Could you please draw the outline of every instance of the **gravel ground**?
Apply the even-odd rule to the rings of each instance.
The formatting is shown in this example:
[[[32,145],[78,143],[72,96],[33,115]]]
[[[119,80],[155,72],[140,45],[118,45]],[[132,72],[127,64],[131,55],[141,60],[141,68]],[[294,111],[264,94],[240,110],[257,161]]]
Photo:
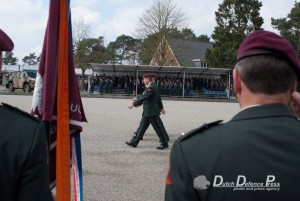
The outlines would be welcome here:
[[[138,126],[142,112],[142,107],[129,110],[126,106],[131,103],[131,99],[101,98],[82,98],[83,103],[88,122],[83,124],[82,141],[83,166],[84,198],[85,201],[159,201],[164,199],[165,180],[168,167],[168,162],[170,149],[160,151],[155,148],[159,145],[157,136],[151,126],[147,131],[142,142],[141,141],[137,148],[128,147],[124,142],[130,139],[133,133]],[[200,126],[204,123],[222,119],[226,121],[230,120],[232,116],[238,112],[239,108],[237,103],[221,102],[174,101],[172,100],[163,100],[167,114],[161,117],[165,125],[167,131],[170,137],[170,148],[172,145],[175,139],[183,133]],[[0,97],[0,102],[5,102],[29,112],[31,107],[31,96],[17,95],[2,95]]]

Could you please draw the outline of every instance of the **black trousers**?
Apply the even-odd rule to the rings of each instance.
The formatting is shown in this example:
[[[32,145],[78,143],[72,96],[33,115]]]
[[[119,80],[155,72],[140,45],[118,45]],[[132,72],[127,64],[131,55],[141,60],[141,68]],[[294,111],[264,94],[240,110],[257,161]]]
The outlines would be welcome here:
[[[143,138],[144,134],[148,128],[150,123],[158,136],[160,140],[161,144],[165,145],[169,143],[167,141],[169,137],[168,136],[160,116],[144,117],[143,115],[137,130],[136,137],[131,140],[133,141],[131,142],[139,144],[137,143]]]
[[[160,117],[161,116],[157,116],[160,118],[158,118],[159,124],[160,125],[163,132],[166,137],[167,141],[169,141],[169,137],[165,128],[163,122]]]

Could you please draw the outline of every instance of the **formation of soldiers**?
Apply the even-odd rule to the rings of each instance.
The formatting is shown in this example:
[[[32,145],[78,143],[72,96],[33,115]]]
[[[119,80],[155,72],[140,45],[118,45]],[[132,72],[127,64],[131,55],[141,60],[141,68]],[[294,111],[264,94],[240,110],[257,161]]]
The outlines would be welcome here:
[[[90,92],[93,93],[94,91],[98,91],[101,94],[108,93],[112,93],[114,87],[113,78],[109,76],[101,76],[95,75],[97,76],[92,76],[90,80]]]
[[[185,79],[184,84],[182,77],[176,76],[158,76],[156,82],[159,89],[161,95],[172,96],[181,96],[184,88],[185,96],[193,96],[193,93],[200,92],[204,89],[212,91],[226,91],[226,83],[223,79],[219,78],[211,77],[190,77]],[[91,77],[90,84],[91,82],[90,91],[92,93],[97,92],[101,94],[108,93],[113,93],[113,90],[119,90],[126,95],[135,94],[137,89],[137,94],[142,94],[145,88],[144,84],[141,76],[136,82],[136,77],[128,75],[120,75],[122,76],[114,75],[110,76],[103,74],[97,75]]]
[[[204,89],[214,91],[225,91],[226,87],[225,83],[222,79],[218,78],[210,77],[198,77],[200,78],[194,77],[188,78],[186,79],[184,85],[182,81],[182,78],[177,77],[177,78],[173,77],[169,78],[165,77],[160,77],[162,78],[157,78],[157,84],[162,95],[174,96],[178,96],[182,95],[183,85],[184,87],[186,97],[187,96],[193,96],[194,91],[195,92],[200,92]]]

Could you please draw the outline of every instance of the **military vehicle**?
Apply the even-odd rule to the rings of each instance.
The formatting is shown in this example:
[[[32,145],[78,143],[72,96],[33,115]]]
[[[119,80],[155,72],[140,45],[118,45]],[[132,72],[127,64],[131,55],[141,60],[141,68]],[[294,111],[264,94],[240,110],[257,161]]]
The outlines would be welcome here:
[[[27,93],[31,92],[34,88],[36,77],[36,71],[14,71],[16,72],[12,72],[9,78],[9,80],[6,86],[9,90],[10,92],[14,92],[16,88],[17,89],[23,89],[23,91]]]

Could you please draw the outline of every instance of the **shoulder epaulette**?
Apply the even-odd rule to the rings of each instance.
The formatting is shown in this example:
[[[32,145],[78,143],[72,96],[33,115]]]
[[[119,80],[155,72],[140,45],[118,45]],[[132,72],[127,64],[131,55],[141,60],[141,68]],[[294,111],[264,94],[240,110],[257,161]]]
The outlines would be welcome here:
[[[40,121],[40,119],[20,109],[16,107],[10,105],[6,103],[1,102],[3,103],[2,104],[4,107],[9,109],[19,114],[21,114],[32,119],[36,121]]]
[[[178,140],[182,141],[194,135],[195,134],[199,133],[201,131],[205,130],[209,128],[217,125],[222,122],[224,121],[222,120],[217,120],[219,121],[215,121],[210,123],[206,123],[201,126],[190,131],[184,134],[178,138]]]

